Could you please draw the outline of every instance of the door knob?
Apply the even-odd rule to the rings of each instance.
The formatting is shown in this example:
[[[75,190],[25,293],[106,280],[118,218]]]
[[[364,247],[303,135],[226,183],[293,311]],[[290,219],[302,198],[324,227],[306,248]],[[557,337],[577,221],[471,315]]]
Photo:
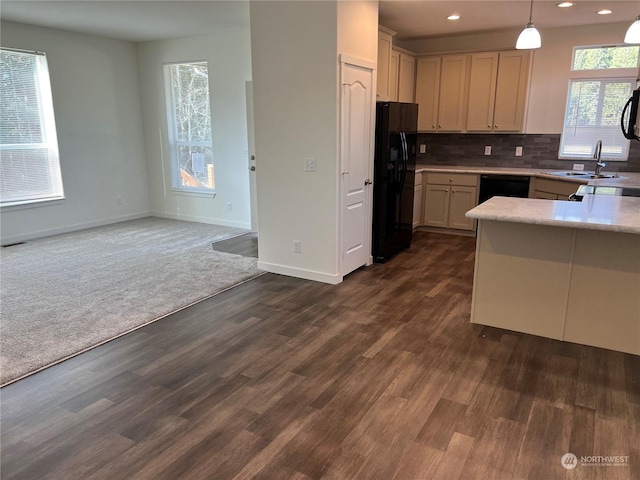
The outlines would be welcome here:
[[[255,171],[256,169],[256,167],[254,166],[252,166],[250,167],[249,168],[250,171]]]
[[[372,183],[373,182],[369,179],[366,179],[364,183],[366,187],[366,185],[371,185]]]
[[[255,158],[255,155],[252,154],[250,157],[250,158],[252,161],[255,160],[256,156]]]

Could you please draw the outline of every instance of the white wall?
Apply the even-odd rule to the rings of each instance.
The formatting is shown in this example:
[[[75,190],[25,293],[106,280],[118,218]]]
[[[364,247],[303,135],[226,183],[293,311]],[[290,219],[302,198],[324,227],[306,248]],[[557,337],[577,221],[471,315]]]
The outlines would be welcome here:
[[[52,205],[27,208],[6,208],[0,213],[2,244],[149,215],[147,179],[142,128],[136,49],[133,43],[58,30],[2,21],[2,46],[46,52],[49,65],[63,180],[66,199]],[[122,196],[122,205],[116,205],[116,196]]]
[[[560,134],[562,130],[572,55],[574,46],[622,44],[629,22],[581,26],[541,29],[542,48],[534,50],[528,104],[525,127],[525,132],[533,134]],[[398,42],[401,46],[415,52],[422,54],[509,49],[514,49],[519,30],[473,35],[464,35],[439,39]]]
[[[197,37],[138,43],[139,70],[142,89],[142,99],[145,143],[146,147],[151,209],[154,215],[194,221],[246,228],[251,228],[251,218],[247,153],[247,130],[245,82],[251,79],[251,55],[250,32],[248,28],[241,30]],[[163,63],[196,60],[207,60],[209,67],[216,196],[176,192],[171,187],[170,156],[167,140],[167,124],[163,70]],[[227,202],[232,203],[232,211],[227,211]]]
[[[259,267],[268,271],[327,281],[337,277],[337,213],[338,197],[337,174],[337,12],[335,2],[289,2],[251,1],[251,36],[259,226]],[[304,158],[316,158],[318,171],[312,173],[304,171]],[[292,240],[302,241],[302,252],[295,254],[292,250]]]
[[[375,63],[377,62],[378,32],[378,0],[372,1],[339,1],[337,5],[338,20],[337,39],[338,53],[350,55],[365,60]]]

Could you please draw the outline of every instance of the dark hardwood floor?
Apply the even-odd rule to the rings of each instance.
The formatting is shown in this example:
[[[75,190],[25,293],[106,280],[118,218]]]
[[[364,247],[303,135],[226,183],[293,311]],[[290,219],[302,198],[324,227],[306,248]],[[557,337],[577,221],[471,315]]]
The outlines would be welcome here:
[[[360,269],[337,287],[268,274],[0,390],[1,398],[1,475],[3,479],[407,479],[640,479],[640,357],[469,324],[474,254],[474,238],[418,233],[412,247],[387,263]],[[568,452],[581,456],[628,455],[628,461],[615,466],[580,466],[569,471],[561,465],[561,457]]]
[[[227,239],[212,243],[212,247],[214,251],[219,251],[225,253],[230,253],[248,257],[258,258],[258,236],[257,232],[248,232],[248,233]]]

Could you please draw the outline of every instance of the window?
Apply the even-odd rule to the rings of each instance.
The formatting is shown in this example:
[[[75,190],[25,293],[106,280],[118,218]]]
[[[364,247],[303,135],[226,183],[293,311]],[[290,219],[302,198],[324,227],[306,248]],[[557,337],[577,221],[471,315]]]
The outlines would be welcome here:
[[[624,161],[628,159],[629,141],[624,138],[620,126],[620,119],[623,108],[635,88],[638,69],[639,46],[606,46],[602,47],[575,47],[572,65],[572,75],[569,84],[559,158],[591,160],[597,140],[603,141],[602,158],[613,161]]]
[[[211,119],[207,62],[194,62],[164,65],[165,75],[168,117],[169,142],[171,149],[172,187],[180,190],[209,192],[215,190],[215,180],[213,160]]]
[[[64,198],[60,167],[52,98],[46,56],[38,52],[28,52],[2,48],[0,55],[0,206],[9,206]]]

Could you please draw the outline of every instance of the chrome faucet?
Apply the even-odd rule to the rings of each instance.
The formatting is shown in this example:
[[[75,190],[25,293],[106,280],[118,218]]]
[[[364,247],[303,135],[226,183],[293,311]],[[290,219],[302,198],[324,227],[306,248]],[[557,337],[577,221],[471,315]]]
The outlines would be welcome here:
[[[595,175],[600,175],[601,173],[602,167],[603,169],[606,165],[607,164],[601,161],[602,144],[602,140],[598,140],[596,143],[593,157],[596,161]]]

